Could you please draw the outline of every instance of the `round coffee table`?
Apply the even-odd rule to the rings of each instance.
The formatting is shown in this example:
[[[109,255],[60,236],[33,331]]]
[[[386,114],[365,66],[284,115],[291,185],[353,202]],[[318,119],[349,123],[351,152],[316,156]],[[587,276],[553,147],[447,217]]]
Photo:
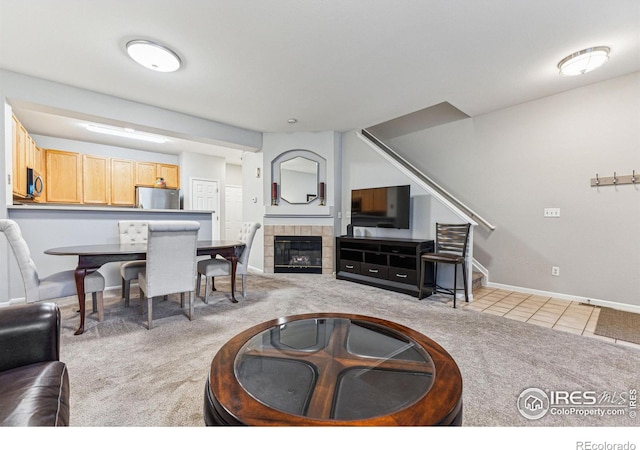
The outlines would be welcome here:
[[[206,384],[204,399],[204,416],[206,425],[305,426],[314,425],[335,426],[342,425],[361,426],[460,425],[462,421],[462,380],[458,366],[449,354],[437,343],[416,331],[396,323],[373,317],[338,313],[318,313],[293,316],[268,321],[244,331],[227,342],[214,357]]]

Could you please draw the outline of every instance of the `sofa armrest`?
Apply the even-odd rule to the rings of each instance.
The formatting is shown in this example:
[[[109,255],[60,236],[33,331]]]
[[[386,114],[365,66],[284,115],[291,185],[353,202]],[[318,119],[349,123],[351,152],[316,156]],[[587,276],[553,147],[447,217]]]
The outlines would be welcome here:
[[[4,308],[0,308],[0,372],[38,362],[49,361],[59,361],[60,353],[60,312],[57,304],[48,302],[14,306]]]

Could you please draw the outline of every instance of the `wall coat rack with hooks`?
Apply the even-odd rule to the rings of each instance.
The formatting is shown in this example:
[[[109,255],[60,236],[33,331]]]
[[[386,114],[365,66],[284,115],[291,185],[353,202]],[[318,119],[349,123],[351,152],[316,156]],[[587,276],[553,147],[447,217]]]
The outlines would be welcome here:
[[[640,174],[636,174],[634,169],[631,175],[618,175],[615,171],[612,177],[601,177],[597,173],[595,178],[591,178],[591,187],[610,186],[630,184],[640,184]]]

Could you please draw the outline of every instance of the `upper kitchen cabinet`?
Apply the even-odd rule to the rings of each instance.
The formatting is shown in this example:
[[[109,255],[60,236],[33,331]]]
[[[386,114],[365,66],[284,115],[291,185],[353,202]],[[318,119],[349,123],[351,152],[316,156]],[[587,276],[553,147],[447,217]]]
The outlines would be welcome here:
[[[162,178],[165,180],[167,188],[179,188],[179,166],[170,164],[147,162],[142,162],[138,161],[135,163],[136,177],[135,185],[154,186],[155,182],[157,178]]]
[[[82,183],[83,187],[82,200],[84,204],[108,205],[110,200],[111,176],[111,167],[109,158],[84,154],[82,164]]]
[[[82,203],[82,193],[83,189],[82,174],[82,155],[77,153],[48,149],[45,150],[46,160],[46,197],[48,202],[55,203]]]
[[[157,163],[136,161],[135,164],[135,184],[138,185],[153,186],[157,177]]]
[[[44,171],[44,160],[41,149],[37,147],[35,142],[28,133],[24,127],[16,117],[12,114],[12,156],[13,160],[12,167],[12,191],[14,196],[21,198],[27,198],[27,168],[35,170],[34,176],[42,176]],[[36,201],[45,201],[41,193],[41,196],[32,200]]]
[[[134,206],[135,200],[135,163],[129,160],[111,159],[111,183],[110,204],[116,206]]]
[[[12,116],[12,158],[13,162],[12,173],[12,187],[13,195],[24,198],[27,194],[26,171],[27,166],[26,157],[26,148],[25,144],[26,136],[26,131],[22,125],[15,116]]]
[[[165,180],[167,188],[174,188],[176,189],[180,187],[179,178],[179,166],[175,165],[165,164],[157,164],[157,176],[162,178]]]

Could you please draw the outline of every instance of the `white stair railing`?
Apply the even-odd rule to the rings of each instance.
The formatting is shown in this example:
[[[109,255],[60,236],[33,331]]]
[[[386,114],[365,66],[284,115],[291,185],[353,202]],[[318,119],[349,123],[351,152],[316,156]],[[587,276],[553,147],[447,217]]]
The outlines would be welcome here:
[[[391,158],[395,165],[405,169],[417,182],[429,192],[437,197],[450,208],[462,214],[470,219],[470,222],[475,222],[490,231],[495,230],[495,226],[451,194],[391,148],[364,128],[358,135],[360,138],[387,159]]]

